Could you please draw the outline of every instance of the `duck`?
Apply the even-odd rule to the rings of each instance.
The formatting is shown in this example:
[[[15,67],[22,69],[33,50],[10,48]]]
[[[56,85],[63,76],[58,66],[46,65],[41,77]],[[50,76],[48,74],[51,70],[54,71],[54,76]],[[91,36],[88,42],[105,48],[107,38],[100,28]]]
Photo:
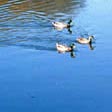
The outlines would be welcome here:
[[[56,42],[56,47],[57,51],[61,53],[68,52],[72,52],[75,47],[76,47],[74,43],[73,42],[70,46],[64,45],[57,43]]]
[[[87,38],[77,38],[76,41],[77,42],[81,44],[87,44],[91,43],[93,38],[94,38],[94,36],[90,36]]]
[[[60,22],[52,22],[52,24],[55,28],[60,29],[66,28],[70,28],[72,26],[70,25],[72,21],[71,18],[68,23]]]

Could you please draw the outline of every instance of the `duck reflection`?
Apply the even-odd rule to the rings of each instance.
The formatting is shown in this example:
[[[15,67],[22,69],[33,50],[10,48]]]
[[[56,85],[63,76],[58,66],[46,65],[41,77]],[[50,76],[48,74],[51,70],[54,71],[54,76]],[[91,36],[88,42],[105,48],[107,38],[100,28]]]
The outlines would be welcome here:
[[[75,58],[76,56],[74,52],[72,50],[70,53],[71,58]]]
[[[74,51],[69,51],[71,52],[67,52],[65,53],[70,53],[70,57],[73,58],[77,57],[76,56]],[[64,54],[65,52],[64,53],[62,52],[57,51],[59,52],[57,53]]]
[[[92,45],[92,42],[91,42],[89,43],[88,44],[88,45],[90,49],[90,50],[94,50],[95,46]]]
[[[68,31],[71,35],[72,33],[72,32],[71,28],[67,28]]]

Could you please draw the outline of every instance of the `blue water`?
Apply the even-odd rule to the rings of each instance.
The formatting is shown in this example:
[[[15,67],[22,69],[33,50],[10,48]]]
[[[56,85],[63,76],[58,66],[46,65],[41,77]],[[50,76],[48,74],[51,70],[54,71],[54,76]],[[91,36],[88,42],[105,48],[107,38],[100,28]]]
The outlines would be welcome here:
[[[111,29],[112,27],[112,12],[112,0],[45,0],[14,0],[10,1],[6,0],[1,0],[0,3],[0,112],[112,112],[111,103],[112,105],[112,68],[111,70],[112,62],[111,54],[112,47],[111,45],[112,41],[111,37],[112,33]],[[56,20],[63,21],[67,22],[71,17],[73,21],[73,25],[71,29],[72,33],[65,29],[61,31],[56,30],[52,27],[51,22]],[[76,44],[76,48],[73,53],[75,57],[71,57],[71,53],[58,53],[55,46],[56,42],[58,42],[69,45],[69,44],[74,43]],[[75,39],[81,36],[87,37],[90,35],[94,35],[95,39],[92,45],[93,49],[92,51],[88,45],[82,45],[75,43]]]

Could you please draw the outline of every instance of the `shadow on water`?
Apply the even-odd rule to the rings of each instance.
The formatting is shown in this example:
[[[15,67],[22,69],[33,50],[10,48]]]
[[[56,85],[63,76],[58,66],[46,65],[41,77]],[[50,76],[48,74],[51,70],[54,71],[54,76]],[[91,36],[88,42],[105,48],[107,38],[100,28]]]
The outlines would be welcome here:
[[[67,20],[75,16],[81,11],[79,10],[85,6],[85,1],[79,0],[21,0],[15,0],[11,1],[7,0],[1,0],[0,3],[0,28],[0,45],[3,46],[17,46],[30,49],[43,50],[53,51],[56,50],[55,47],[55,43],[58,41],[65,43],[70,43],[74,41],[74,38],[70,37],[70,34],[65,30],[61,32],[54,30],[50,22],[54,20],[69,21]],[[71,29],[70,32],[72,32]]]

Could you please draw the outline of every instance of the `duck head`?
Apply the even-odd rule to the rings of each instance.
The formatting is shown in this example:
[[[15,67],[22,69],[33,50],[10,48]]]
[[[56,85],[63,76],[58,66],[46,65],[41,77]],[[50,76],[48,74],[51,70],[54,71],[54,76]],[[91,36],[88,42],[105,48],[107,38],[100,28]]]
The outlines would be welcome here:
[[[72,25],[70,25],[72,22],[71,18],[68,22],[67,26],[68,28]]]
[[[73,42],[70,46],[70,47],[72,51],[75,47],[75,44]]]
[[[94,36],[89,36],[89,40],[94,39]]]
[[[71,18],[68,22],[69,26],[72,22],[72,19]]]

